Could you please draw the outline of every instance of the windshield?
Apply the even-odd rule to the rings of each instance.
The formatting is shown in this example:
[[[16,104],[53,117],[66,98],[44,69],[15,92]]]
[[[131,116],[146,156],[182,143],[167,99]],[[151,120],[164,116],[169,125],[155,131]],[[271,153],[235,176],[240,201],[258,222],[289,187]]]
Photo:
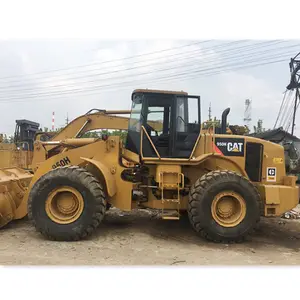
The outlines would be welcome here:
[[[141,126],[141,118],[142,100],[142,96],[140,95],[134,95],[133,102],[132,100],[132,105],[131,114],[129,122],[129,130],[140,132]]]

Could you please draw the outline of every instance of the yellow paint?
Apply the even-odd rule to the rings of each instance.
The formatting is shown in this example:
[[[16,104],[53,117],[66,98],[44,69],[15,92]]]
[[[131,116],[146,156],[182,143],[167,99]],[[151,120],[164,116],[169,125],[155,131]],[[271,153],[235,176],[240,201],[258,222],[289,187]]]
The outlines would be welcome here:
[[[80,192],[75,189],[71,187],[62,187],[55,189],[49,194],[45,204],[45,209],[48,216],[52,221],[61,224],[69,224],[76,221],[81,215],[83,211],[84,207],[84,201],[82,196]]]
[[[108,202],[121,210],[128,211],[136,207],[136,203],[132,201],[132,190],[138,187],[138,184],[123,180],[122,173],[126,168],[131,168],[136,164],[142,164],[149,169],[150,174],[156,181],[156,198],[153,194],[152,188],[147,188],[147,184],[154,184],[147,182],[143,190],[148,201],[142,203],[141,206],[166,210],[170,209],[187,210],[188,195],[181,196],[179,192],[184,187],[187,192],[202,175],[212,170],[230,170],[249,179],[248,175],[245,169],[245,157],[234,156],[226,157],[215,152],[214,143],[216,137],[232,137],[243,138],[247,142],[262,143],[264,148],[262,167],[261,166],[262,176],[261,182],[255,183],[259,190],[263,204],[264,215],[268,216],[279,215],[293,208],[298,204],[299,190],[295,183],[295,176],[286,176],[284,162],[284,150],[282,146],[266,141],[247,136],[220,135],[208,130],[202,132],[198,137],[190,157],[185,159],[161,158],[147,131],[143,129],[140,135],[145,135],[158,155],[154,158],[141,156],[141,162],[139,155],[123,148],[119,137],[109,137],[107,141],[91,139],[78,139],[79,136],[88,131],[100,129],[115,129],[128,130],[128,118],[112,115],[112,113],[131,113],[127,111],[110,111],[83,115],[77,118],[51,139],[51,143],[47,143],[37,140],[34,145],[34,156],[32,160],[32,168],[34,175],[17,169],[5,170],[0,170],[0,227],[6,224],[13,219],[23,218],[27,213],[27,203],[30,192],[33,186],[41,177],[59,165],[61,161],[69,161],[67,164],[84,167],[96,177],[104,187]],[[230,191],[224,191],[213,201],[212,214],[216,222],[225,227],[234,227],[244,219],[246,212],[245,200],[239,195]],[[67,222],[60,212],[67,211],[71,212],[74,221],[83,209],[80,198],[74,190],[75,198],[70,195],[62,197],[59,201],[54,196],[50,196],[47,206],[47,210],[55,222]],[[268,182],[267,167],[276,167],[276,177],[274,182]],[[136,92],[147,92],[147,90],[140,90]],[[180,186],[179,178],[184,185]],[[180,95],[186,95],[183,91]],[[57,206],[52,204],[58,202]]]
[[[110,172],[109,168],[104,164],[99,161],[92,159],[81,157],[81,159],[92,164],[93,165],[98,169],[103,176],[104,178],[104,182],[106,185],[108,196],[112,197],[113,196],[116,194],[117,190],[116,181],[113,175],[116,172]]]
[[[282,164],[284,160],[283,159],[282,157],[274,157],[273,159],[273,163],[276,164]]]
[[[215,196],[212,203],[211,208],[211,212],[214,220],[220,225],[224,227],[234,227],[243,221],[246,215],[246,205],[245,201],[242,196],[232,191],[224,191]]]

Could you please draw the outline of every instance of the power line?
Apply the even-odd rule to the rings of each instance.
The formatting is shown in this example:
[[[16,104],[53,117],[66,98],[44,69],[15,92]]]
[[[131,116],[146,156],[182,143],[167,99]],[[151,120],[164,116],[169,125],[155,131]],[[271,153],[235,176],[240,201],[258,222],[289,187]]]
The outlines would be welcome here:
[[[100,88],[103,88],[117,86],[124,84],[136,83],[136,80],[132,80],[134,81],[117,82],[113,84],[109,84],[97,86],[93,86],[89,87],[89,90],[84,90],[76,89],[65,91],[59,91],[47,93],[43,93],[27,95],[27,98],[29,98],[28,96],[34,97],[38,96],[52,96],[77,93],[92,91],[97,90]],[[182,75],[189,75],[193,73],[203,73],[203,75],[212,75],[212,73],[206,73],[203,71],[214,69],[219,69],[220,67],[216,68],[214,68],[202,69],[191,72],[186,72],[178,73],[174,75],[165,76],[154,79],[155,83],[156,82],[160,79],[166,79],[180,77],[185,77]],[[243,66],[233,68],[234,69],[244,68],[249,66],[241,65]],[[17,97],[13,98],[12,96],[9,100],[15,100],[20,99]],[[265,63],[259,63],[255,65],[257,66],[260,65],[264,65]],[[222,71],[214,72],[215,73],[220,73],[225,70],[221,70]],[[276,62],[283,61],[285,60],[280,60],[278,61],[273,61]],[[273,62],[266,62],[267,65],[268,64]],[[232,70],[232,68],[231,69],[227,69],[226,71]],[[151,80],[147,80],[147,82],[151,82]],[[254,62],[252,61],[247,61],[250,62]]]
[[[287,111],[288,111],[288,112],[284,121],[282,125],[283,128],[289,128],[293,112],[293,106],[290,106]]]
[[[232,41],[234,42],[223,43],[220,45],[213,46],[200,48],[195,50],[172,54],[168,54],[167,57],[173,57],[180,55],[191,54],[197,54],[203,51],[214,50],[216,53],[218,49],[221,49],[229,45],[233,45],[238,43],[242,43],[244,41]],[[254,44],[250,45],[246,45],[239,47],[231,48],[223,50],[219,53],[224,53],[232,51],[237,51],[244,49],[248,50],[253,49],[262,48],[270,45],[274,45],[280,43],[284,43],[287,41],[278,41],[274,40],[276,41],[261,42]],[[99,66],[111,62],[121,61],[142,56],[142,55],[133,56],[107,61],[90,64],[87,66]],[[166,55],[162,57],[157,57],[145,59],[140,62],[151,61],[156,61],[160,59],[166,59]],[[22,79],[22,82],[32,80],[29,76],[38,75],[42,73],[33,73],[35,74],[21,75],[18,76],[27,76],[27,78]],[[101,70],[97,68],[98,69],[92,70],[81,70],[77,72],[77,74],[87,72]],[[98,74],[89,75],[73,77],[71,78],[85,78],[89,76],[100,75]],[[9,83],[14,82],[20,83],[20,80],[15,79],[15,80],[4,81],[5,83]],[[165,50],[157,51],[146,54],[148,55],[159,52],[162,52],[166,50],[171,50],[166,48]],[[102,74],[108,74],[116,71],[109,71],[111,72],[99,73]],[[57,74],[57,77],[64,76],[67,74]],[[48,80],[53,78],[37,78],[39,79]],[[115,67],[124,66],[124,64],[113,66]],[[75,69],[79,67],[77,67],[67,68],[70,69]],[[190,46],[195,44],[188,44],[190,45],[183,46],[184,47]],[[206,42],[208,41],[203,41],[205,42],[201,42],[195,43],[197,44]],[[178,48],[178,47],[170,49],[173,50]],[[12,76],[10,78],[14,78],[17,76]],[[296,44],[291,47],[297,46]],[[283,47],[278,49],[285,48]],[[73,72],[69,74],[73,74]],[[58,71],[60,70],[55,70]],[[4,77],[7,78],[9,77]]]
[[[205,69],[197,67],[198,68],[193,68],[184,72],[178,73],[178,72],[174,75],[187,75],[189,74],[215,70],[222,67],[234,66],[237,64],[235,63],[230,63],[229,65],[225,65],[217,67],[210,67]],[[72,89],[64,91],[60,91],[40,92],[24,94],[20,95],[24,98],[25,97],[29,97],[37,95],[37,96],[41,96],[45,95],[50,94],[50,95],[58,93],[62,94],[74,91],[80,91],[80,87],[78,90],[78,88],[76,89]],[[172,68],[162,69],[158,69],[141,73],[137,74],[129,75],[126,77],[134,77],[138,76],[147,75],[163,71],[167,71],[171,69],[175,69],[179,67],[182,68],[181,64],[180,66],[176,66]],[[100,88],[112,85],[115,85],[112,83],[108,82],[108,84],[104,85],[96,85],[88,87],[89,88]],[[258,60],[254,60],[252,59],[247,61],[243,60],[243,63],[248,62],[253,62]],[[15,96],[11,97],[7,97],[5,98],[11,99],[15,99],[18,97]],[[123,79],[123,75],[115,78],[113,79]]]
[[[92,87],[88,90],[74,90],[59,92],[55,94],[51,93],[53,94],[43,95],[46,97],[51,97],[50,99],[67,95],[72,94],[82,93],[87,94],[99,94],[99,88],[104,88],[100,91],[106,90],[108,88],[116,87],[120,89],[120,85],[121,86],[125,84],[124,88],[128,88],[131,85],[136,85],[137,81],[135,80],[133,81],[119,82],[115,84],[106,85],[100,86],[96,86]],[[268,61],[262,62],[264,63],[259,63],[247,65],[238,66],[230,69],[228,69],[225,71],[230,71],[239,69],[244,68],[248,68],[266,65],[268,64],[272,64],[284,61],[286,60],[281,59],[283,60]],[[178,77],[182,77],[181,80],[184,80],[184,76],[181,76],[185,74],[186,73],[182,73],[178,76],[179,75],[167,76],[163,77],[152,80],[147,80],[147,83],[154,82],[168,81],[170,80],[174,81],[175,80],[180,78]],[[2,103],[12,102],[10,103],[18,102],[24,102],[24,100],[20,100],[19,98],[14,98],[16,99],[7,99],[3,101],[0,101]],[[31,99],[35,97],[39,97],[42,95],[32,95]],[[203,76],[207,75],[211,75],[211,73],[204,73]],[[36,99],[39,101],[43,101],[48,99],[43,98],[43,100],[39,99]],[[221,72],[225,70],[220,70],[221,71],[215,72],[218,73],[223,73]],[[199,77],[197,74],[195,77]],[[188,77],[191,79],[190,75]],[[18,100],[16,101],[11,101],[13,100]],[[28,102],[28,100],[25,101]]]
[[[98,63],[103,64],[113,62],[131,59],[134,58],[146,56],[165,52],[183,48],[188,47],[193,45],[197,45],[206,43],[211,41],[213,40],[204,40],[206,41],[197,42],[184,45],[165,49],[155,51],[131,56],[125,57],[118,59],[110,60]],[[0,77],[0,81],[2,79],[15,78],[34,75],[50,73],[63,71],[66,70],[71,70],[75,69],[90,66],[92,66],[96,63],[89,63],[91,64],[87,64],[70,67],[44,71],[40,72],[23,75],[8,76],[4,77]]]
[[[157,62],[157,63],[138,66],[128,68],[99,73],[97,74],[92,74],[84,76],[74,77],[64,78],[73,80],[74,79],[78,79],[90,77],[94,77],[103,75],[107,75],[120,72],[132,70],[155,65],[167,64],[168,63],[173,62],[173,60],[169,60],[171,61]],[[249,52],[245,55],[237,54],[239,55],[234,55],[232,56],[230,52],[229,55],[230,56],[224,55],[223,54],[223,58],[239,58],[251,56],[259,54],[259,55],[266,52],[264,51],[260,51],[258,52]],[[177,57],[176,62],[187,59],[199,57],[198,54],[202,52],[200,48],[200,52],[199,50],[195,51],[196,55],[192,56],[183,57],[182,59],[178,59]],[[213,56],[215,54],[209,54],[211,55],[205,55],[201,58],[205,59],[207,57]],[[7,88],[21,86],[23,85],[18,84],[20,85],[12,85],[5,88]],[[225,50],[218,53],[218,51],[216,54],[222,54],[227,51]],[[213,59],[209,61],[205,61],[205,63],[212,62],[216,61]],[[300,46],[300,45],[294,45],[290,47],[299,46]],[[263,45],[261,47],[265,46],[267,45]],[[270,49],[268,50],[272,50],[274,49]],[[273,50],[277,50],[279,49],[275,49]],[[162,57],[160,58],[164,58],[166,57]],[[178,53],[181,54],[183,53]],[[177,55],[179,54],[174,54]]]
[[[283,127],[286,121],[289,106],[290,103],[292,98],[292,91],[289,91],[285,105],[283,108],[281,116],[281,119],[279,124]]]
[[[282,127],[289,126],[290,122],[292,118],[293,112],[293,97],[291,97],[291,101],[289,105],[289,107],[288,105],[286,109],[287,113],[286,116],[282,124]]]
[[[287,91],[287,89],[284,93],[284,96],[282,101],[281,104],[277,117],[274,125],[273,129],[275,129],[279,118],[280,116],[281,111],[283,106],[285,102]]]
[[[203,76],[201,77],[206,77],[213,76],[228,72],[235,71],[242,69],[254,68],[256,67],[273,64],[286,61],[286,59],[282,59],[278,60],[262,62],[259,62],[255,64],[248,65],[244,65],[222,70],[209,72],[201,75]],[[187,77],[184,79],[190,79],[199,78],[199,76],[197,75],[195,76]]]
[[[181,64],[176,64],[173,66],[165,67],[167,68],[153,69],[153,70],[135,74],[130,74],[126,76],[128,77],[140,76],[147,75],[152,74],[152,73],[168,71],[174,69],[180,68],[181,69],[190,66],[194,67],[196,62],[192,61],[190,63],[186,63],[184,66]],[[261,56],[262,53],[265,53],[265,51],[258,51],[260,52],[248,53],[244,55],[233,56],[232,58],[239,58],[238,60],[232,59],[230,65],[234,64],[237,62],[239,62],[239,59],[251,57],[253,62],[254,56],[259,54],[260,59],[265,59],[269,57],[270,51],[267,54],[267,56]],[[75,86],[76,84],[89,83],[97,83],[99,80],[94,80],[82,81],[77,83],[75,82],[72,84],[62,84],[54,85],[47,87],[47,89],[61,87]],[[7,91],[14,92],[38,90],[37,88],[21,88],[19,89],[14,89],[10,90],[0,89],[0,94]],[[122,72],[128,70],[136,69],[146,67],[144,66],[138,66],[140,67],[135,67],[127,69],[113,71],[110,73],[117,73]],[[102,81],[121,79],[123,78],[124,75],[110,78],[104,78],[100,79],[102,83]],[[274,53],[278,54],[273,58],[280,57],[288,53]],[[208,63],[215,62],[215,58],[205,61],[206,65]],[[33,94],[22,94],[22,97],[29,95]],[[111,72],[108,72],[97,75],[103,75]],[[216,68],[214,67],[209,69],[212,70]],[[45,88],[41,88],[39,89],[45,90]],[[298,47],[300,45],[293,45]],[[148,66],[154,66],[152,65],[145,65]],[[40,93],[45,93],[44,91]],[[205,56],[202,58],[205,59]],[[54,92],[56,91],[51,91]]]
[[[78,79],[84,79],[89,77],[93,77],[105,75],[108,75],[120,72],[132,70],[150,66],[157,65],[165,64],[167,63],[174,62],[174,59],[167,61],[159,62],[158,60],[166,58],[166,56],[162,56],[164,57],[153,58],[145,60],[146,61],[152,60],[156,61],[156,63],[138,66],[123,69],[119,69],[111,71],[103,72],[94,74],[94,73],[88,75],[71,77],[66,77],[62,79],[66,79],[71,80]],[[198,49],[197,50],[189,51],[191,52],[177,53],[172,55],[168,55],[167,58],[181,55],[184,54],[184,55],[189,54],[196,54],[194,55],[188,55],[187,57],[183,56],[183,57],[176,58],[176,62],[179,61],[191,58],[198,57],[200,56],[198,54],[202,52],[202,49]],[[18,79],[11,82],[16,82],[19,84],[10,85],[2,87],[0,89],[7,88],[23,86]],[[38,78],[38,80],[43,80],[48,81],[49,79],[53,82],[53,78]],[[59,75],[56,75],[59,77],[58,80],[61,79],[61,75],[62,76],[66,76],[63,74]],[[33,80],[30,78],[25,79],[21,81],[23,82],[22,83],[27,80]],[[113,67],[119,67],[119,66],[123,67],[125,65],[123,64],[116,66]],[[83,72],[90,72],[90,70],[83,70]],[[97,70],[93,70],[93,71],[97,71],[100,69],[95,69]]]
[[[178,56],[184,55],[189,54],[187,55],[194,54],[198,54],[199,52],[213,50],[221,49],[229,45],[232,45],[243,42],[241,41],[233,41],[235,42],[223,43],[220,45],[213,46],[207,47],[199,48],[195,50],[181,52],[173,54],[168,54],[165,56],[145,59],[140,62],[151,61],[156,61],[162,59]],[[101,62],[90,64],[90,66],[100,66],[109,62],[113,62],[114,60],[109,60],[111,61]],[[76,73],[76,74],[81,73],[83,73],[93,71],[98,71],[103,69],[103,67],[102,66],[100,70],[98,67],[94,70],[81,70]],[[20,81],[19,79],[15,80],[3,81],[6,83],[16,82],[19,83]],[[245,46],[232,48],[234,49],[232,50],[238,50],[242,49],[246,47],[249,47],[249,45]],[[27,78],[22,79],[22,82],[30,80],[32,80],[28,74]],[[54,76],[55,77],[59,77],[67,75],[68,74],[59,74]],[[44,78],[37,78],[39,79],[48,80],[53,78],[46,77]],[[120,67],[124,66],[124,63],[121,64],[113,67]],[[221,51],[224,53],[227,51],[229,51],[233,49],[229,49]],[[80,76],[79,78],[85,78],[88,76],[86,75],[84,76]],[[270,42],[261,42],[264,43],[275,43],[272,41]],[[262,43],[258,43],[254,45],[253,44],[254,47]],[[115,61],[120,61],[120,59],[116,59]],[[71,75],[75,74],[73,72],[72,71]],[[78,77],[71,77],[73,78],[77,78]],[[111,72],[106,72],[109,73]]]
[[[288,120],[287,125],[285,129],[285,130],[287,133],[291,125],[293,117],[294,111],[294,110],[293,106],[291,106],[289,119]],[[299,103],[299,101],[296,107],[296,111],[298,109]]]

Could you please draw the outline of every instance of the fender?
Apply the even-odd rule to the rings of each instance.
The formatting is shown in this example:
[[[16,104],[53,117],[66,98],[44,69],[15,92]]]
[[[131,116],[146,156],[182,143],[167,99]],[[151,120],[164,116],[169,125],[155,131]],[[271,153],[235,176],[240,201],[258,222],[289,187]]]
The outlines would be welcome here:
[[[106,185],[108,196],[112,197],[116,194],[117,190],[116,180],[115,179],[108,168],[102,163],[100,161],[92,159],[81,157],[79,158],[87,162],[88,162],[96,167],[99,172],[101,173],[104,178]]]
[[[229,169],[241,174],[243,176],[249,179],[248,175],[244,169],[236,162],[228,157],[222,156],[224,155],[214,154],[205,154],[202,160],[200,157],[198,157],[193,161],[197,164],[195,165],[199,165],[205,162],[209,162],[211,160],[215,160],[213,161],[218,162],[222,165],[222,169]]]
[[[248,175],[244,169],[236,162],[229,157],[221,156],[214,156],[214,158],[216,161],[221,163],[221,165],[224,164],[225,169],[228,169],[234,171],[247,178],[248,179],[249,179]]]

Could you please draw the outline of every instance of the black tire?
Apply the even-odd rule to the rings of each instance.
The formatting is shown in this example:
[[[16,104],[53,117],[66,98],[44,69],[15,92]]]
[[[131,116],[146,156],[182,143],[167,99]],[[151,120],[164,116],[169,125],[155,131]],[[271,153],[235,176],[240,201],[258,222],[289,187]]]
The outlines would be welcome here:
[[[188,206],[188,213],[190,222],[195,231],[208,240],[216,242],[232,243],[233,242],[242,242],[256,227],[260,221],[261,203],[260,195],[256,187],[247,179],[231,171],[213,171],[206,174],[196,181],[190,190]],[[211,208],[213,200],[216,195],[225,190],[231,190],[238,194],[244,199],[246,206],[246,214],[244,218],[240,223],[233,227],[224,227],[214,220],[211,212]]]
[[[86,238],[98,227],[102,220],[103,220],[106,208],[106,202],[103,188],[99,181],[94,176],[84,169],[76,166],[58,168],[47,173],[38,180],[34,185],[30,193],[28,201],[28,216],[37,230],[48,239],[60,241],[74,241]],[[79,218],[72,223],[66,224],[60,224],[55,222],[50,219],[46,212],[45,205],[46,200],[49,193],[60,186],[68,186],[74,188],[82,195],[84,203],[84,208]]]

